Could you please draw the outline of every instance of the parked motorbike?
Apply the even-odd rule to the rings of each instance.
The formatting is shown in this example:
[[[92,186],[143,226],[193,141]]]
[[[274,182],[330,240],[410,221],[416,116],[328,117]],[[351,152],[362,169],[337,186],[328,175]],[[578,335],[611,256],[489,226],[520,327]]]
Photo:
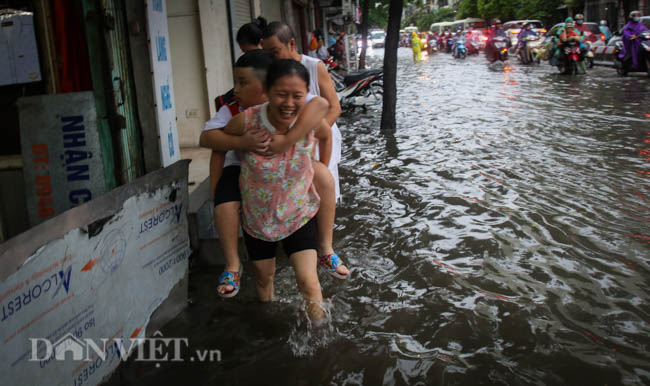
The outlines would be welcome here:
[[[466,40],[463,36],[459,37],[455,40],[454,49],[453,53],[454,52],[453,56],[458,59],[463,59],[467,56]]]
[[[582,72],[582,67],[585,53],[583,51],[580,47],[580,42],[574,40],[570,40],[570,41],[563,43],[561,49],[563,53],[562,57],[560,59],[557,67],[560,72],[564,74],[577,74]]]
[[[530,64],[534,63],[539,64],[540,60],[538,54],[541,48],[543,40],[543,36],[528,36],[523,39],[525,43],[519,49],[519,55],[520,61],[524,64]]]
[[[330,76],[334,82],[338,97],[341,103],[342,109],[354,109],[359,107],[365,110],[369,105],[377,103],[382,100],[383,88],[383,69],[370,69],[344,76],[334,71],[330,71]]]
[[[508,58],[508,41],[507,37],[503,36],[496,36],[492,38],[490,44],[492,49],[486,50],[486,54],[488,55],[488,59],[491,63],[498,60],[502,61],[506,61]]]
[[[626,56],[623,60],[619,60],[618,56],[623,47],[623,41],[621,40],[617,41],[614,53],[615,63],[617,73],[622,76],[626,76],[630,72],[647,72],[650,77],[650,31],[645,31],[637,38],[641,40],[641,43],[638,54],[638,69],[632,69],[632,59],[631,52],[628,52]]]

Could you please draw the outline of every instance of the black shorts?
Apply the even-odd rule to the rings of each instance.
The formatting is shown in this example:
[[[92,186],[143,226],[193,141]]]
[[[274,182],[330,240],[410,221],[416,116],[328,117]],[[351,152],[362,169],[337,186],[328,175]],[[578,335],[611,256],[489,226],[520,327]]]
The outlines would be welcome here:
[[[310,249],[317,250],[318,234],[316,220],[313,218],[292,234],[282,240],[274,242],[270,242],[258,239],[250,235],[245,230],[243,233],[246,246],[250,260],[254,261],[273,258],[276,256],[277,244],[281,242],[286,255],[290,256],[294,253]]]
[[[236,201],[241,202],[241,196],[239,184],[240,166],[234,165],[223,168],[222,174],[216,185],[215,193],[213,201],[215,206],[225,203]]]

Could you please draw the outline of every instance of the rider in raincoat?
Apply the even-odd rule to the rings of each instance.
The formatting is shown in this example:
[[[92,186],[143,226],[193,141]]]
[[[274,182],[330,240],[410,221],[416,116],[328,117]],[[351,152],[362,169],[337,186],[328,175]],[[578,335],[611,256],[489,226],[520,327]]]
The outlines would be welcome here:
[[[411,46],[413,53],[413,58],[416,63],[420,61],[421,59],[421,41],[416,32],[412,32],[411,41]]]
[[[638,11],[632,11],[630,14],[630,19],[623,29],[623,47],[618,56],[620,60],[624,61],[627,55],[631,55],[634,70],[638,68],[638,54],[642,44],[638,38],[640,34],[648,29],[644,24],[640,22],[641,13]]]

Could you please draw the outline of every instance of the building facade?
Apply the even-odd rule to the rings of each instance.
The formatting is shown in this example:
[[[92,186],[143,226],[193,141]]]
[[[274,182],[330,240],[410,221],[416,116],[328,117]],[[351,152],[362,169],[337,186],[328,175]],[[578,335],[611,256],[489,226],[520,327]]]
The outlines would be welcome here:
[[[613,31],[619,30],[627,21],[631,11],[636,10],[641,11],[642,15],[647,15],[648,11],[647,4],[648,0],[585,0],[585,17],[588,22],[598,22],[601,20],[606,20]]]

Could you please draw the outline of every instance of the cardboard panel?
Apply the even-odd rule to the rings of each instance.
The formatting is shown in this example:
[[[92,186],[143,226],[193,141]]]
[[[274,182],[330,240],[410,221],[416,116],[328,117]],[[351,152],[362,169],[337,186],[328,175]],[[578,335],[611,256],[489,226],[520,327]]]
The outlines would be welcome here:
[[[182,161],[170,167],[157,171],[50,220],[0,246],[0,372],[5,383],[15,385],[96,385],[116,368],[121,361],[136,350],[137,340],[145,337],[151,316],[188,271],[189,242],[187,219],[187,161]],[[93,342],[99,347],[98,354],[87,342]]]

